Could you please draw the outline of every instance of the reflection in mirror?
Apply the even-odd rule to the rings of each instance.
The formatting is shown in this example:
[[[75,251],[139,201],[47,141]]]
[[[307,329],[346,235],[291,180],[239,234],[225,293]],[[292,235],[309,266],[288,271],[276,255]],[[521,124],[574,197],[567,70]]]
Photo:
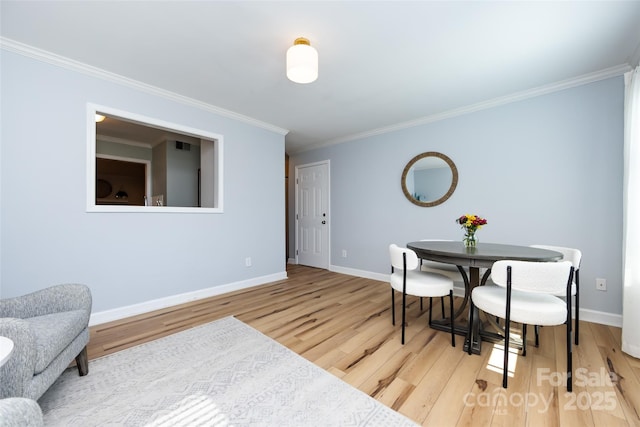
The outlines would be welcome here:
[[[93,163],[88,165],[88,176],[93,178],[93,186],[88,191],[88,198],[94,203],[89,203],[88,209],[95,211],[147,211],[147,207],[164,207],[163,211],[172,210],[182,212],[195,211],[222,212],[221,185],[222,178],[221,151],[221,136],[173,125],[103,108],[97,108],[89,113],[89,117],[95,115],[95,139],[91,138],[89,150]],[[98,112],[102,119],[98,120]]]
[[[406,166],[403,172],[401,182],[403,191],[408,200],[417,205],[427,207],[439,205],[448,199],[453,193],[457,185],[458,179],[458,172],[456,166],[450,158],[441,153],[435,152],[425,152],[414,157]]]

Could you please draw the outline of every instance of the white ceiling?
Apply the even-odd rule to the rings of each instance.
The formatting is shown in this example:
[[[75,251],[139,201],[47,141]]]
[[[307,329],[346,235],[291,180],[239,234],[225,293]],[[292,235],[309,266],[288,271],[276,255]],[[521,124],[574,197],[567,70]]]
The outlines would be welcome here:
[[[640,60],[640,1],[538,1],[532,2],[438,1],[189,1],[1,1],[0,33],[4,41],[19,42],[291,131],[286,136],[286,149],[290,153],[391,128],[446,116],[485,103],[547,87],[622,73]],[[296,37],[305,36],[319,52],[319,80],[304,86],[285,79],[285,53]]]

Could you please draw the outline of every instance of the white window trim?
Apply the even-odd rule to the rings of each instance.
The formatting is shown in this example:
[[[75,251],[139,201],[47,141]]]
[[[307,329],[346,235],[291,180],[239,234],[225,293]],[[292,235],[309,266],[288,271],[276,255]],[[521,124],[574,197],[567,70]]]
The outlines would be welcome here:
[[[86,212],[102,212],[185,213],[223,213],[224,190],[223,155],[223,136],[202,130],[147,117],[141,115],[91,103],[87,103],[87,154],[86,161],[87,169]],[[95,183],[96,177],[96,131],[95,116],[96,112],[100,112],[138,122],[162,129],[203,139],[215,141],[214,147],[215,153],[215,161],[214,170],[216,186],[214,192],[216,203],[216,208],[202,207],[147,206],[96,205]]]

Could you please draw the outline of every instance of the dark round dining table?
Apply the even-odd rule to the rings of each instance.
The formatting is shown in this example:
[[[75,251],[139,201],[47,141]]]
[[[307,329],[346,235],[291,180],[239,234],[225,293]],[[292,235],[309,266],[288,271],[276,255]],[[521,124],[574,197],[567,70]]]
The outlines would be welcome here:
[[[493,263],[499,260],[513,260],[543,262],[554,262],[562,259],[564,254],[555,251],[527,246],[478,242],[476,247],[465,247],[462,241],[421,240],[408,243],[407,248],[411,249],[422,259],[456,265],[461,274],[464,284],[464,300],[454,314],[456,334],[466,336],[468,332],[468,325],[467,320],[463,315],[474,287],[485,284],[489,277]],[[481,340],[497,341],[500,337],[495,334],[483,331],[480,325],[472,325],[473,334],[471,338],[472,352],[480,354]],[[449,319],[433,320],[431,327],[445,331],[449,330]],[[479,272],[482,268],[486,269],[481,280]],[[466,338],[465,349],[468,344],[469,337]],[[478,320],[478,315],[473,317]]]

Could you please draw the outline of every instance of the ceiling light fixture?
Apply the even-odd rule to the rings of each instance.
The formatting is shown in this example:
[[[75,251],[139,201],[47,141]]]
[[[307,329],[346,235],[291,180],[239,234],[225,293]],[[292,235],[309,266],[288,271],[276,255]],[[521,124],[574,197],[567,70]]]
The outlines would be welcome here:
[[[289,79],[294,82],[303,84],[310,83],[316,80],[318,76],[318,54],[315,48],[312,47],[308,39],[300,37],[295,40],[293,45],[287,50],[286,59],[286,72]]]
[[[96,113],[95,116],[95,121],[98,122],[102,122],[105,118],[105,116]]]

